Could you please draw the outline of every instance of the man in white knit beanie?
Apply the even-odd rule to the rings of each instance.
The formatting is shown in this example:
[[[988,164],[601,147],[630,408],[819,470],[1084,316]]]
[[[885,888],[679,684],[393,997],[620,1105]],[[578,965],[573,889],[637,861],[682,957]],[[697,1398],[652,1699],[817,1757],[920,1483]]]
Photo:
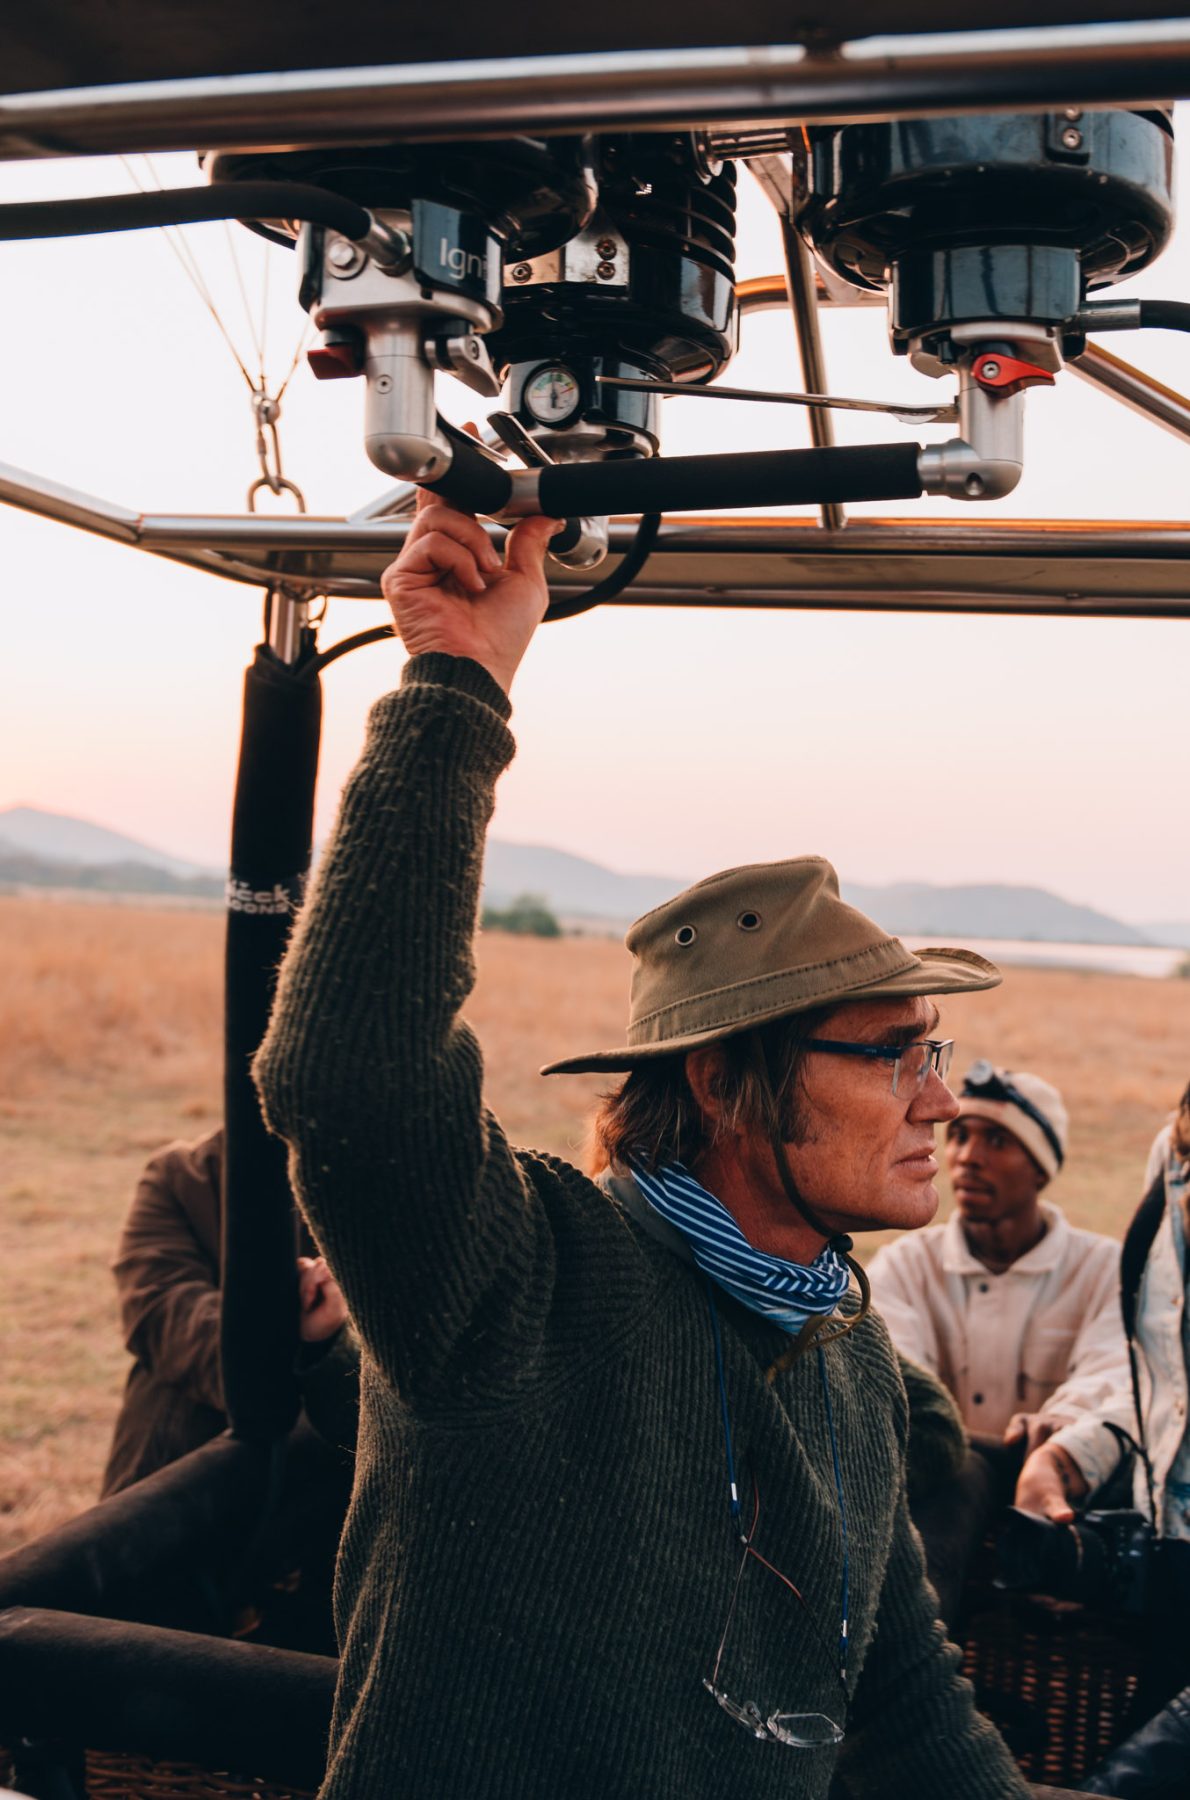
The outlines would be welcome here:
[[[874,1299],[900,1352],[938,1376],[953,1394],[969,1433],[990,1452],[1000,1443],[1026,1455],[1050,1439],[1074,1459],[1092,1491],[1111,1473],[1099,1423],[1105,1413],[1127,1424],[1131,1402],[1127,1359],[1118,1298],[1119,1244],[1104,1236],[1070,1225],[1059,1207],[1043,1195],[1065,1160],[1068,1118],[1058,1090],[1038,1076],[978,1062],[967,1072],[959,1098],[960,1113],[947,1127],[946,1156],[956,1207],[947,1223],[909,1234],[879,1251],[868,1268]],[[1007,1501],[1017,1458],[996,1455],[995,1497]]]

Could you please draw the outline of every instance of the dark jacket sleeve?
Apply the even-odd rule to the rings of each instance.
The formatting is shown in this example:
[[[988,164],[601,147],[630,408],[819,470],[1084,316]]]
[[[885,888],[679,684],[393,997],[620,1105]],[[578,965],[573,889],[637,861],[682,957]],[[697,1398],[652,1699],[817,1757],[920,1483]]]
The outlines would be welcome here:
[[[206,1145],[170,1144],[151,1159],[141,1177],[121,1235],[113,1266],[126,1346],[157,1383],[167,1384],[195,1402],[221,1411],[223,1400],[219,1355],[220,1305],[218,1254],[218,1156]]]
[[[335,1448],[355,1453],[359,1425],[360,1357],[359,1341],[349,1322],[331,1339],[324,1343],[303,1346],[298,1358],[297,1371],[307,1417],[320,1436]]]
[[[909,1431],[906,1452],[906,1475],[908,1494],[911,1501],[923,1498],[957,1476],[962,1468],[967,1448],[967,1436],[953,1398],[936,1377],[899,1353],[897,1360],[906,1391],[909,1410]]]
[[[400,688],[373,707],[363,756],[345,788],[338,820],[283,966],[272,1021],[254,1068],[267,1120],[290,1144],[294,1188],[345,1297],[362,1341],[388,1379],[406,1396],[460,1395],[468,1347],[482,1337],[484,1380],[523,1367],[550,1296],[552,1244],[536,1193],[482,1100],[482,1063],[475,1036],[459,1015],[474,980],[472,949],[480,889],[483,843],[497,777],[513,755],[506,698],[484,669],[469,660],[427,654],[407,663]]]

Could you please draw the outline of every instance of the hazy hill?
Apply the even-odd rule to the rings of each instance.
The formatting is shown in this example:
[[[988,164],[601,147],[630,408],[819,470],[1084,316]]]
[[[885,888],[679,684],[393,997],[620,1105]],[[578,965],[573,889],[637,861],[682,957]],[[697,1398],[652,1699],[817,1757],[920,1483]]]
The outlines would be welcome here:
[[[687,885],[682,879],[661,875],[624,875],[592,861],[548,847],[522,845],[489,840],[485,858],[485,894],[490,903],[503,905],[517,895],[530,893],[543,895],[556,914],[629,922]]]
[[[1143,945],[1158,941],[1154,936],[1091,908],[1073,903],[1040,888],[987,884],[948,887],[908,883],[879,887],[843,882],[843,896],[896,934],[916,937],[1018,939],[1090,944]],[[545,848],[492,841],[487,851],[486,890],[490,901],[501,905],[517,894],[538,893],[563,917],[626,923],[687,885],[680,877],[644,875],[624,876],[580,857]]]
[[[223,898],[224,880],[213,874],[178,875],[165,868],[132,859],[102,863],[73,862],[35,854],[0,838],[0,888],[68,889],[116,895],[144,894],[196,899]]]
[[[18,806],[0,810],[0,838],[7,850],[27,852],[37,857],[75,865],[145,864],[184,878],[210,872],[96,823],[32,807]]]
[[[991,883],[946,887],[910,882],[881,887],[843,883],[843,896],[898,934],[941,941],[985,938],[1114,945],[1190,945],[1190,926],[1164,924],[1143,930],[1039,888]],[[222,892],[222,876],[92,822],[25,806],[0,811],[0,885],[82,888],[94,891],[216,896]],[[687,885],[682,876],[620,873],[594,861],[555,849],[492,840],[486,849],[485,902],[503,908],[520,895],[539,894],[558,917],[618,929]]]
[[[956,933],[975,938],[1010,940],[1031,939],[1089,944],[1144,945],[1154,941],[1147,933],[1091,908],[1073,903],[1040,888],[987,884],[944,887],[925,884],[897,884],[873,887],[842,883],[844,897],[897,935],[934,936]]]

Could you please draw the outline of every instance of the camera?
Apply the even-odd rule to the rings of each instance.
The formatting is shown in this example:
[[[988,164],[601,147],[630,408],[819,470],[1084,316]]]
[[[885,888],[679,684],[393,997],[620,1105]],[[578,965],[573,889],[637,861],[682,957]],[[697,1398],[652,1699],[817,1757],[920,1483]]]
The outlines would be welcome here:
[[[1159,1582],[1160,1542],[1149,1520],[1139,1511],[1123,1508],[1086,1511],[1069,1524],[1059,1524],[1020,1508],[1011,1508],[997,1538],[998,1573],[995,1584],[1000,1589],[1046,1594],[1102,1610],[1154,1616],[1166,1601]]]

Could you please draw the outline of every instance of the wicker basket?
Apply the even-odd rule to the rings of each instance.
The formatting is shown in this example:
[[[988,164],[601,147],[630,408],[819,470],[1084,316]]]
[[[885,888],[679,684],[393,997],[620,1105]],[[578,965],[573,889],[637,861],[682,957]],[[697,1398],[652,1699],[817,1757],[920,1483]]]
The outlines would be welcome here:
[[[137,1756],[87,1751],[85,1761],[88,1800],[315,1800],[311,1791],[205,1768],[189,1763],[159,1762]]]
[[[1001,1729],[1027,1778],[1059,1787],[1075,1786],[1126,1733],[1128,1712],[1140,1678],[1142,1647],[1130,1621],[1111,1620],[1111,1630],[1099,1616],[1079,1608],[1003,1596],[995,1606],[970,1618],[964,1657],[964,1672],[975,1686],[977,1706]]]

